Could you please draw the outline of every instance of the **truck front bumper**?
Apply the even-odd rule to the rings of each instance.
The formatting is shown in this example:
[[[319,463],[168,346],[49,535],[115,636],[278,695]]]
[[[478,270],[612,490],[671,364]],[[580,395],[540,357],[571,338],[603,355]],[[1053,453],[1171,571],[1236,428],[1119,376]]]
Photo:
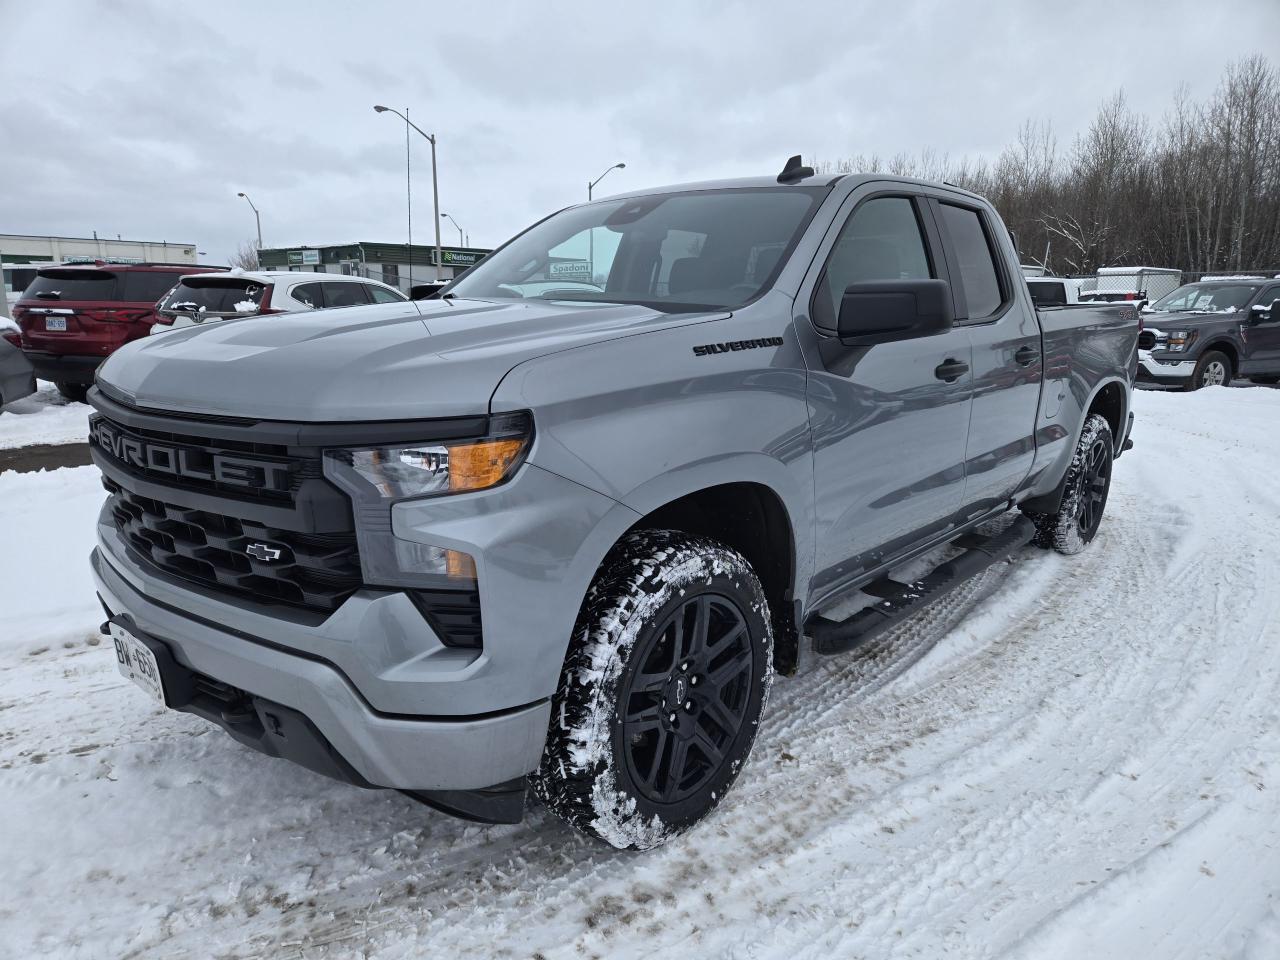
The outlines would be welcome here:
[[[177,691],[169,705],[213,720],[242,742],[268,754],[284,757],[349,783],[403,790],[437,806],[480,819],[511,819],[480,815],[457,793],[492,794],[495,788],[509,790],[539,764],[550,714],[550,700],[474,716],[395,715],[374,709],[335,664],[196,616],[159,600],[139,579],[139,570],[119,570],[101,545],[91,556],[92,571],[105,611],[153,648]],[[229,688],[231,707],[220,706],[212,693]],[[197,698],[182,693],[193,684],[209,695]],[[166,669],[165,654],[173,661]]]
[[[1184,385],[1193,375],[1196,364],[1196,360],[1168,361],[1154,359],[1151,351],[1140,350],[1137,380],[1141,383],[1174,386]]]

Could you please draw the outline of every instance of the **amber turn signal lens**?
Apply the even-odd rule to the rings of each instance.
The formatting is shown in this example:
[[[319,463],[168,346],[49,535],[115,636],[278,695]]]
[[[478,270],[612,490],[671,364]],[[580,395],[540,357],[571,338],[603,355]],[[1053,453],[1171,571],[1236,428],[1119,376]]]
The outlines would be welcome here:
[[[449,450],[449,490],[457,492],[482,489],[495,485],[502,480],[511,464],[518,458],[525,443],[524,438],[492,440],[474,444],[451,446]]]
[[[445,551],[446,573],[450,579],[457,579],[475,581],[477,577],[475,561],[472,556],[463,552],[449,549]]]

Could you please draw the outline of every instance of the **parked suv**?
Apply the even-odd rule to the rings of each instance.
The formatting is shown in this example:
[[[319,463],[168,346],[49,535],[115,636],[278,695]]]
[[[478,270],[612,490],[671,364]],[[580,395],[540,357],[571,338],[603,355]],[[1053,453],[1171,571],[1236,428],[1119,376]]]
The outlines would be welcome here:
[[[158,702],[217,723],[242,743],[358,786],[395,788],[451,813],[494,823],[520,820],[530,786],[551,811],[584,832],[620,847],[650,847],[693,825],[723,800],[749,755],[776,675],[793,675],[802,659],[848,653],[1032,539],[1069,555],[1084,549],[1101,526],[1114,460],[1127,446],[1138,321],[1133,305],[1033,306],[1010,235],[985,199],[951,186],[883,176],[817,175],[794,158],[780,175],[649,190],[562,210],[510,241],[432,299],[222,324],[134,343],[107,361],[92,392],[91,450],[108,490],[91,564],[119,668]],[[891,574],[949,545],[945,562],[904,582]],[[809,696],[824,696],[811,671],[798,671]],[[600,278],[599,285],[565,282],[564,274]]]
[[[377,281],[352,276],[281,271],[232,271],[186,276],[156,304],[157,318],[151,333],[158,334],[172,329],[220,320],[347,306],[403,302],[409,298],[395,288]]]
[[[188,264],[152,263],[100,265],[63,265],[40,268],[12,312],[22,332],[22,347],[40,379],[53,381],[65,398],[82,400],[101,361],[126,343],[146,336],[156,319],[155,304],[185,274],[222,268]]]
[[[1196,390],[1204,386],[1230,384],[1235,377],[1247,377],[1257,383],[1274,384],[1280,381],[1280,278],[1240,277],[1212,279],[1182,286],[1154,303],[1144,314],[1146,328],[1139,337],[1140,361],[1139,382]]]

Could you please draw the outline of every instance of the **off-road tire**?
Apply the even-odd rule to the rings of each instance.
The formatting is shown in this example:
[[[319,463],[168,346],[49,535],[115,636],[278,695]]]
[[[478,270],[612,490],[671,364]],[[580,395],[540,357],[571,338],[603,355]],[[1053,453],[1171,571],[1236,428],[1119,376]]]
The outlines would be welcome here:
[[[574,828],[618,848],[649,849],[681,833],[710,813],[732,785],[754,742],[772,679],[772,636],[768,604],[756,573],[739,553],[716,541],[673,531],[643,531],[627,536],[602,563],[579,613],[555,698],[544,756],[531,786],[548,808]],[[663,759],[677,774],[663,775]]]
[[[1067,555],[1079,554],[1093,540],[1100,525],[1109,492],[1114,454],[1114,438],[1108,421],[1100,414],[1092,414],[1086,420],[1068,470],[1062,500],[1058,510],[1053,513],[1025,512],[1036,524],[1037,532],[1034,542],[1039,546],[1052,549]]]
[[[89,386],[85,384],[75,384],[63,382],[57,382],[55,385],[60,395],[67,400],[73,402],[85,402],[87,397],[87,393]]]
[[[1216,350],[1210,350],[1203,355],[1196,364],[1193,374],[1183,389],[1187,392],[1192,392],[1206,386],[1214,385],[1229,386],[1234,376],[1232,362],[1226,354]],[[1207,371],[1214,365],[1220,365],[1225,373],[1224,378],[1220,383],[1205,383]]]

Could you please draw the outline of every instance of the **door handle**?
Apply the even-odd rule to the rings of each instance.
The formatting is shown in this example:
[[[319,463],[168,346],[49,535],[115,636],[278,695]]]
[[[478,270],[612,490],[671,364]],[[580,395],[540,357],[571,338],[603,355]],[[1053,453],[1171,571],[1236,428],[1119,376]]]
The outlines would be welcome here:
[[[968,363],[949,358],[934,369],[935,377],[946,382],[953,383],[970,370]]]
[[[1021,366],[1029,366],[1040,358],[1040,351],[1036,348],[1028,345],[1020,348],[1015,352],[1014,357],[1015,361]]]

